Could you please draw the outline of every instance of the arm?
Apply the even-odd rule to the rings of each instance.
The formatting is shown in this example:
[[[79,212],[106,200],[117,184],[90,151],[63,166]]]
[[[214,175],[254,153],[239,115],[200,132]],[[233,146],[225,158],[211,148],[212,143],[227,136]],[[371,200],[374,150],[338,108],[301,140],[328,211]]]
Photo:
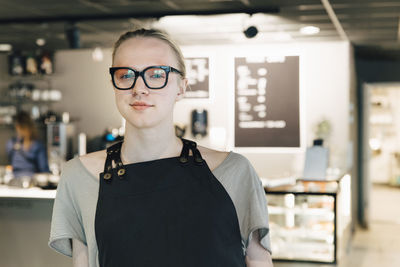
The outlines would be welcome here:
[[[86,214],[81,214],[83,202],[81,202],[83,198],[76,197],[86,189],[82,186],[79,171],[74,165],[74,161],[67,161],[62,165],[60,178],[57,189],[56,196],[54,202],[51,222],[50,233],[48,244],[50,248],[66,256],[81,259],[85,255],[82,251],[84,245],[80,244],[72,240],[75,239],[80,240],[81,243],[86,244],[87,242],[85,231],[85,226],[82,219]]]
[[[45,147],[43,144],[39,143],[39,147],[36,160],[37,162],[37,167],[39,172],[50,172],[48,164],[47,152]]]
[[[89,266],[88,253],[88,249],[86,245],[85,245],[80,241],[76,239],[72,239],[71,243],[72,247],[72,253],[73,263],[73,267],[87,267]]]
[[[261,245],[259,241],[259,234],[257,230],[252,233],[252,237],[247,249],[246,258],[246,266],[249,267],[273,267],[272,259],[271,258],[271,254],[263,247]]]

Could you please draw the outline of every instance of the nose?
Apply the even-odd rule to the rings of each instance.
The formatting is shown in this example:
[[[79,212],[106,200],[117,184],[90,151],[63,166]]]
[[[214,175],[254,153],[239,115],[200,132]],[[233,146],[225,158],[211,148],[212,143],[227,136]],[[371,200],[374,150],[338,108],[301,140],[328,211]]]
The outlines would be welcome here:
[[[132,89],[132,92],[134,95],[139,94],[148,94],[149,92],[149,90],[144,82],[143,77],[139,76],[136,81],[135,85]]]

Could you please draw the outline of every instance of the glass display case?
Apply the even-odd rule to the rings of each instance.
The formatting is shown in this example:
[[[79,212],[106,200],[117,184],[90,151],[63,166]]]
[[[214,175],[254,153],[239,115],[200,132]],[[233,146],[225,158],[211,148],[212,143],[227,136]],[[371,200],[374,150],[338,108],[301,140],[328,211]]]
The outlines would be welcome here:
[[[341,256],[342,251],[350,239],[351,234],[350,193],[350,175],[345,175],[335,179],[331,179],[324,181],[319,180],[315,181],[297,179],[295,185],[277,187],[271,188],[265,187],[265,191],[267,196],[270,224],[270,232],[272,248],[272,258],[275,260],[326,263],[336,263]]]

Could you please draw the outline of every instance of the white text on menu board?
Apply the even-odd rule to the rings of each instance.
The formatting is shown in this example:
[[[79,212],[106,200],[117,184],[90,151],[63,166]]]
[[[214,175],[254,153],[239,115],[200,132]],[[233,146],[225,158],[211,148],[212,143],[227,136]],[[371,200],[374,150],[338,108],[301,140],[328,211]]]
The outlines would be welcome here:
[[[239,65],[237,68],[238,77],[237,84],[237,98],[239,113],[239,128],[286,128],[286,121],[282,120],[266,120],[268,109],[266,100],[267,94],[267,83],[268,85],[267,75],[268,71],[266,67],[261,67],[257,69],[257,73],[252,75],[250,68],[246,65]],[[246,57],[246,63],[265,63],[282,62],[282,58],[274,58],[270,57],[266,58],[260,57],[254,58]],[[249,97],[258,99],[253,107],[252,104],[247,101]],[[253,111],[254,116],[248,113]],[[256,74],[257,78],[253,78]],[[285,60],[283,56],[283,63]]]
[[[198,82],[204,82],[209,73],[209,71],[207,65],[207,59],[205,58],[193,58],[191,59],[185,59],[185,63],[187,70],[187,74],[188,82],[190,85],[194,85]]]
[[[209,75],[208,62],[208,58],[203,58],[185,58],[185,63],[187,70],[187,75],[189,87],[190,90],[186,90],[185,97],[188,98],[209,98],[209,88],[208,79]]]

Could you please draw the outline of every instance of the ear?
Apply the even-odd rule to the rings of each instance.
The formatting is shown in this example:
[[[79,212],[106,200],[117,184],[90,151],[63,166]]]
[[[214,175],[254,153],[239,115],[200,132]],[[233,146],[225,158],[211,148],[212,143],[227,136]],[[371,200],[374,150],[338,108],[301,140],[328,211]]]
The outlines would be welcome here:
[[[184,95],[188,84],[188,80],[189,79],[185,78],[181,80],[179,86],[179,92],[178,92],[176,97],[176,101],[178,101],[184,98]]]

